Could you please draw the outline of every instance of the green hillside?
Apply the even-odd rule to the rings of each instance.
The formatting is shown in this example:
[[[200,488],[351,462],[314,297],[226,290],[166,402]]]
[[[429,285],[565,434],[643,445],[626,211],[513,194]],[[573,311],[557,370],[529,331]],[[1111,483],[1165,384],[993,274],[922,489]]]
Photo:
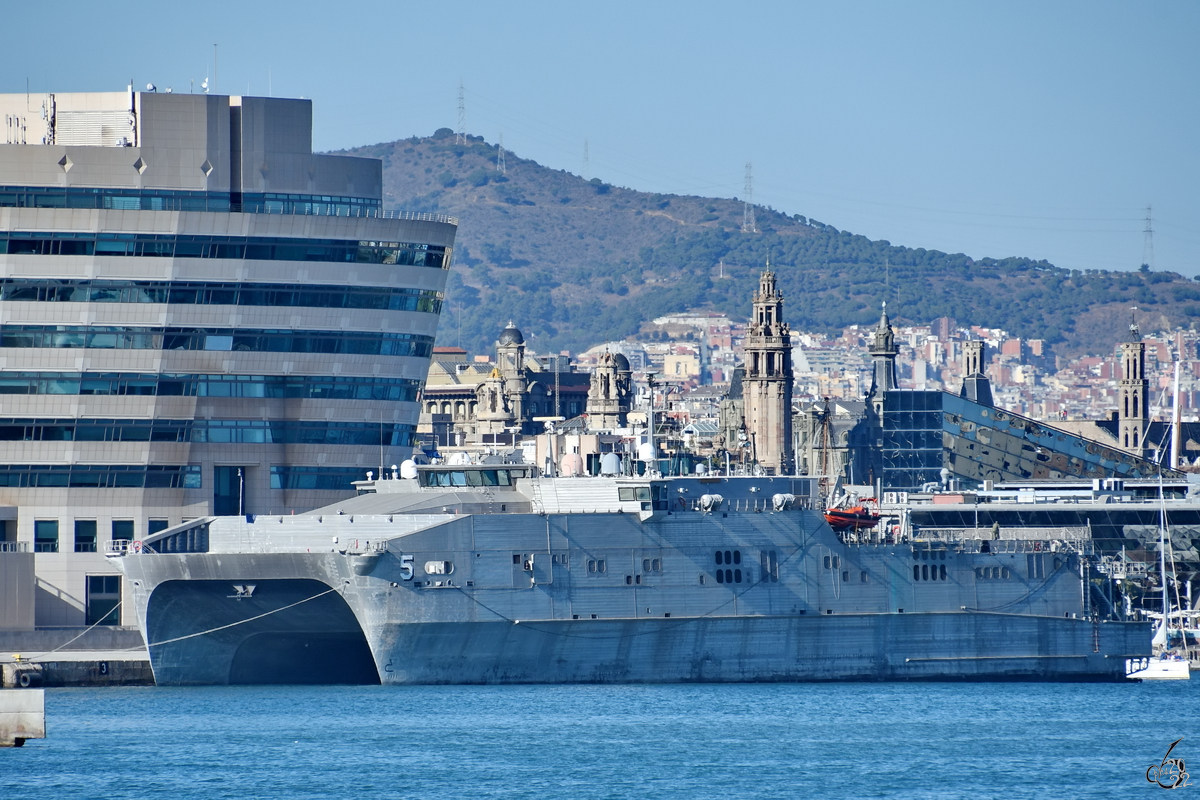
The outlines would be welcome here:
[[[506,151],[506,174],[496,171],[497,147],[476,136],[459,146],[452,132],[443,128],[431,136],[363,147],[344,152],[383,159],[386,208],[448,213],[460,217],[455,263],[438,341],[485,353],[509,318],[515,321],[538,351],[582,348],[635,333],[641,324],[664,313],[709,307],[744,319],[760,271],[770,256],[786,298],[786,316],[794,328],[831,331],[877,319],[880,301],[887,298],[891,317],[901,323],[926,323],[945,315],[962,323],[1004,328],[1017,336],[1047,339],[1061,356],[1109,350],[1127,327],[1129,306],[1138,305],[1143,330],[1190,325],[1200,314],[1200,285],[1174,273],[1063,270],[1047,262],[1015,257],[971,259],[964,255],[895,246],[836,229],[816,220],[756,207],[758,233],[742,233],[743,204],[736,200],[643,193],[551,169]]]

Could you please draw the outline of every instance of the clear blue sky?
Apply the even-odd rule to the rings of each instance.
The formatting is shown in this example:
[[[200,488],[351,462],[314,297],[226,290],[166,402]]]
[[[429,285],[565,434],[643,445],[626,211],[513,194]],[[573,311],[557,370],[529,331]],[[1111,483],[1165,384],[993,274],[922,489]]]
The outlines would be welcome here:
[[[456,125],[459,81],[466,87],[466,129],[547,165],[581,173],[586,139],[591,177],[641,190],[742,197],[745,162],[753,161],[755,202],[897,244],[984,256],[1044,258],[1066,268],[1135,269],[1143,259],[1145,206],[1153,203],[1155,269],[1200,274],[1200,3],[1193,2],[774,2],[435,2],[22,3],[4,10],[1,92],[96,91],[150,83],[184,92],[214,70],[213,43],[219,43],[217,91],[313,98],[316,148],[333,149],[392,140]]]

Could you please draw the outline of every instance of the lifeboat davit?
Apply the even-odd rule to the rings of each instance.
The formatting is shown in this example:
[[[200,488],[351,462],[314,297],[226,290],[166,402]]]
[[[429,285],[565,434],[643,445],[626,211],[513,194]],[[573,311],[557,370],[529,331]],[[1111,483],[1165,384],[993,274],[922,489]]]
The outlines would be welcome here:
[[[824,514],[825,519],[832,528],[839,531],[851,529],[860,530],[874,528],[880,522],[880,516],[875,506],[875,499],[867,498],[859,505],[846,508],[830,508]]]

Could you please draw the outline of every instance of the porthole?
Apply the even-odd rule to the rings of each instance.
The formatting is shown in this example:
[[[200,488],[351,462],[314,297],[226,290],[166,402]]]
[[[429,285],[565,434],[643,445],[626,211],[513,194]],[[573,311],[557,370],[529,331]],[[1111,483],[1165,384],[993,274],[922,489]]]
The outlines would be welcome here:
[[[741,561],[741,555],[740,551],[735,550],[733,553],[733,564],[740,565]]]
[[[733,573],[731,569],[727,569],[723,572],[725,572],[725,577],[726,583],[733,583]]]
[[[913,568],[914,576],[914,581],[920,579],[920,566],[915,564]]]
[[[734,571],[734,583],[742,583],[742,572],[739,568]]]
[[[717,550],[715,554],[715,564],[719,565],[723,564],[723,556],[722,551]]]
[[[831,569],[831,560],[830,556],[826,555],[823,560],[823,565],[825,569]]]
[[[724,551],[724,558],[726,564],[731,564],[733,563],[732,559],[732,555],[731,551]]]
[[[715,576],[718,584],[724,584],[724,571],[719,569],[715,571]]]
[[[947,570],[944,564],[940,566],[940,579],[944,581],[947,579]]]
[[[929,569],[928,565],[922,565],[922,580],[929,580]]]

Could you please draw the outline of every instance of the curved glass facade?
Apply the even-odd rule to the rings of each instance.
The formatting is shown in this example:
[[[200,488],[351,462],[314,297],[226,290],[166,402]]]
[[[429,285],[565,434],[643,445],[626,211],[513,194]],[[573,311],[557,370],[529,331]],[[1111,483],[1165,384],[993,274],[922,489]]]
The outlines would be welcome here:
[[[351,445],[398,446],[408,447],[414,444],[415,426],[391,423],[291,420],[198,420],[147,419],[135,420],[91,419],[0,419],[0,441],[163,442]]]
[[[443,215],[384,211],[382,164],[376,159],[311,153],[312,103],[290,99],[120,92],[39,96],[51,113],[29,120],[31,144],[8,145],[0,168],[0,505],[18,510],[0,521],[0,541],[42,546],[38,579],[55,598],[87,598],[87,576],[115,574],[102,554],[112,539],[142,539],[149,532],[212,514],[301,513],[351,496],[366,471],[410,458],[458,222]],[[85,625],[87,609],[39,599],[35,612],[38,626]],[[1,114],[25,119],[26,95],[0,95]]]
[[[272,237],[244,237],[178,234],[147,234],[67,231],[51,232],[0,232],[0,254],[13,255],[72,256],[117,256],[167,258],[202,258],[355,263],[448,268],[447,248],[443,246],[371,239],[349,240]]]
[[[54,187],[0,186],[0,207],[96,209],[170,211],[191,211],[289,214],[362,217],[381,210],[381,202],[374,198],[318,195],[269,193],[239,193],[157,189],[121,189],[109,187]]]
[[[175,281],[139,281],[9,278],[0,280],[0,300],[34,302],[152,303],[278,307],[349,308],[441,313],[443,292],[403,288],[350,287],[346,286]]]
[[[202,471],[200,464],[164,465],[111,465],[89,464],[52,465],[38,464],[0,464],[0,487],[87,488],[147,488],[202,489]]]
[[[411,334],[390,333],[277,330],[158,328],[111,326],[66,326],[0,325],[0,348],[70,348],[136,350],[182,350],[338,354],[430,357],[434,337]]]
[[[422,389],[422,380],[360,376],[277,376],[217,374],[18,372],[0,371],[0,395],[173,396],[196,397],[323,399],[348,399],[394,401],[415,401]]]

